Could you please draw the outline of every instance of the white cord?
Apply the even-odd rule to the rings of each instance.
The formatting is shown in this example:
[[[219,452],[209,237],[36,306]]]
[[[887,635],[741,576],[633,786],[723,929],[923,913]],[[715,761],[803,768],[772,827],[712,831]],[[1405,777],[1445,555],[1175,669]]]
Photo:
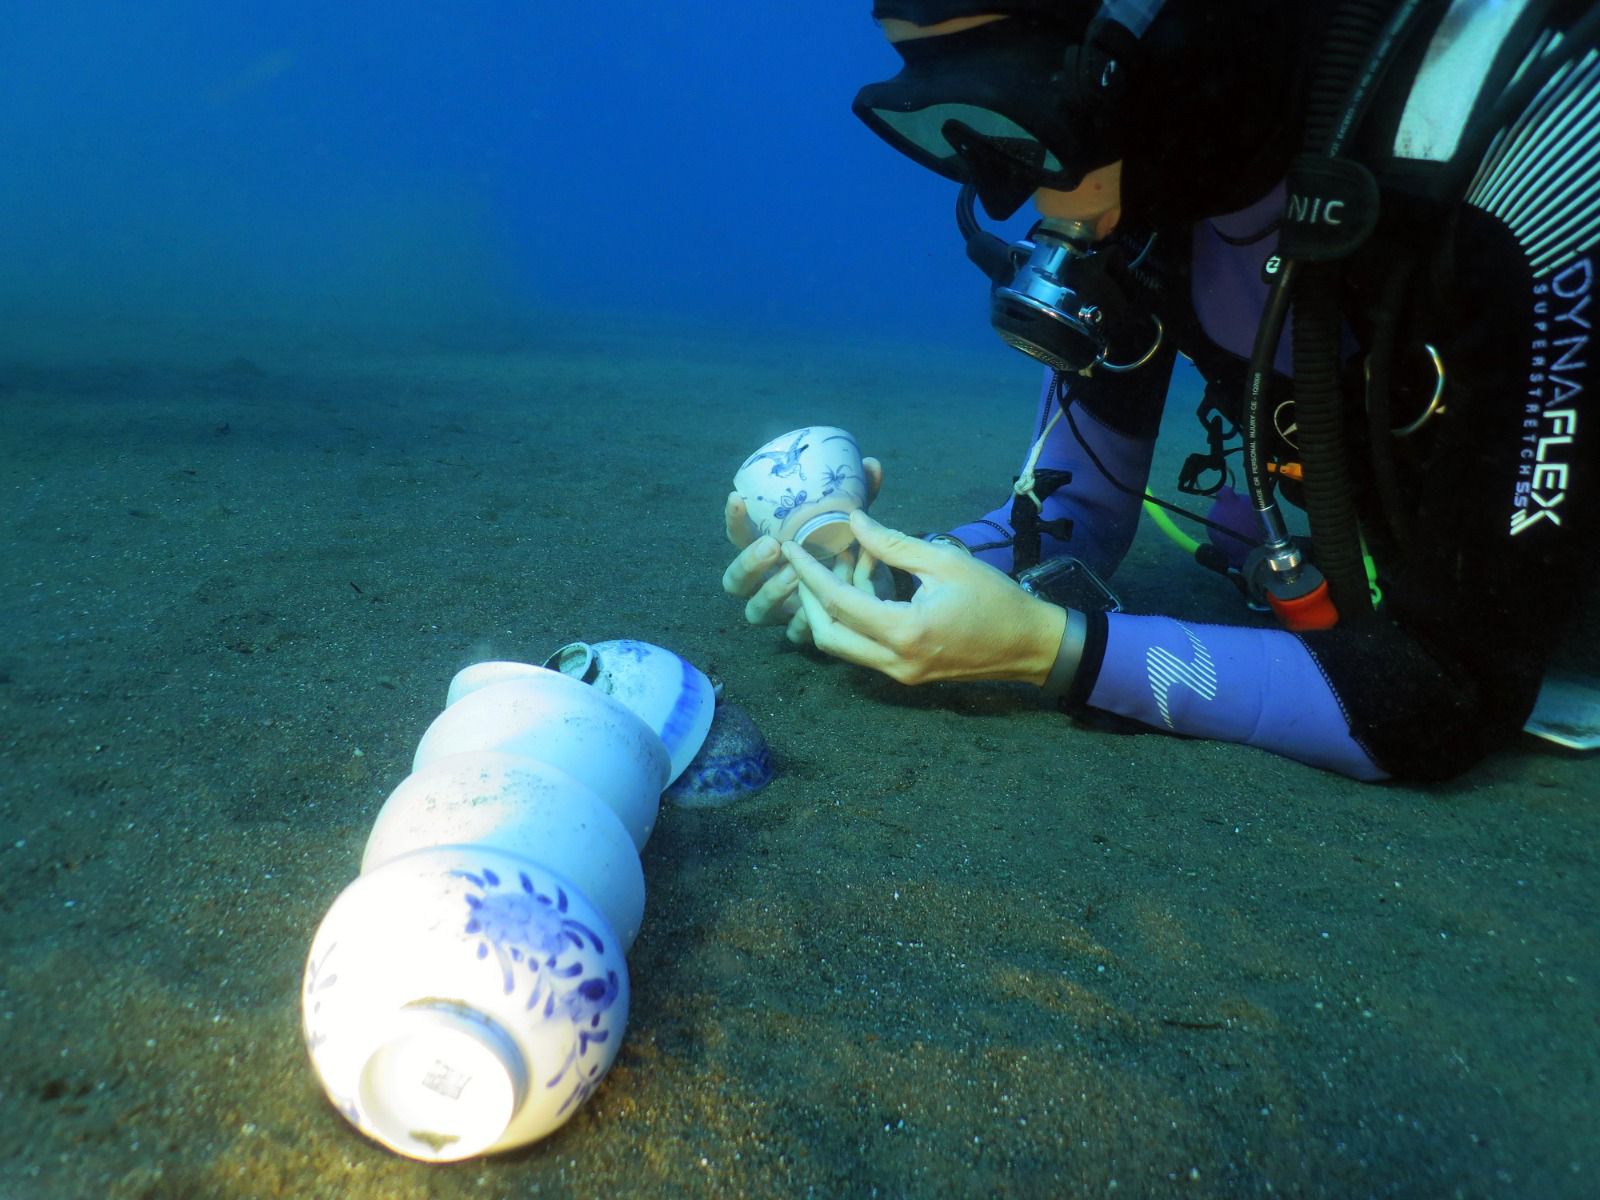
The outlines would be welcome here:
[[[1013,486],[1014,495],[1027,497],[1032,500],[1038,510],[1042,511],[1042,502],[1035,493],[1036,482],[1034,470],[1049,434],[1062,415],[1063,407],[1059,403],[1054,406],[1053,414],[1032,446],[1021,473]]]

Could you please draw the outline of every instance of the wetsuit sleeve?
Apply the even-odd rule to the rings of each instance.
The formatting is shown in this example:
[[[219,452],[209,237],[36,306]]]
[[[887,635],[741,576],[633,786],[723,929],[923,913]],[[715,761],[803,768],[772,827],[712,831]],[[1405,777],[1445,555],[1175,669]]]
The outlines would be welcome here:
[[[1092,707],[1131,718],[1159,730],[1250,745],[1368,782],[1388,777],[1350,734],[1347,717],[1312,655],[1295,636],[1284,631],[1180,622],[1172,618],[1117,613],[1093,616],[1077,695]]]
[[[1064,384],[1076,428],[1109,474],[1134,492],[1130,494],[1117,489],[1093,463],[1064,417],[1050,429],[1034,470],[1070,472],[1071,480],[1042,498],[1040,560],[1066,554],[1078,558],[1102,577],[1109,577],[1127,552],[1135,531],[1174,360],[1174,353],[1163,349],[1149,364],[1126,376],[1102,375],[1059,381],[1055,372],[1046,371],[1033,426],[1033,441],[1045,432]],[[998,508],[949,532],[983,560],[1009,573],[1013,572],[1012,496]]]

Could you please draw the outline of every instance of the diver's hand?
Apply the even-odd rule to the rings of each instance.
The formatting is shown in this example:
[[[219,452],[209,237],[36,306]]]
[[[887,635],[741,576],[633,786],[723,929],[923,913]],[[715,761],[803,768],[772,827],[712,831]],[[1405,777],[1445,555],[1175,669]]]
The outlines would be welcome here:
[[[733,491],[725,504],[725,528],[730,542],[741,551],[724,571],[722,586],[729,595],[746,600],[745,619],[754,625],[785,624],[788,639],[799,644],[810,641],[809,624],[796,592],[797,577],[793,569],[784,562],[776,538],[760,535],[750,518],[743,498]],[[865,586],[869,594],[893,594],[887,569],[872,570],[876,563],[870,563],[862,579],[856,580],[856,556],[852,550],[836,558],[832,569],[841,582],[856,587]],[[868,457],[861,460],[867,487],[867,504],[872,504],[882,486],[883,468],[878,459]]]
[[[1049,675],[1066,628],[1066,610],[1030,595],[1002,572],[958,548],[925,542],[882,526],[861,511],[851,515],[851,525],[859,543],[858,571],[869,558],[915,574],[922,584],[909,602],[888,601],[846,585],[795,542],[784,543],[781,553],[799,577],[798,591],[814,645],[828,654],[878,670],[902,683],[917,684],[943,680],[1011,680],[1043,685]]]
[[[745,609],[746,620],[753,624],[784,624],[787,639],[796,644],[812,643],[810,617],[798,594],[798,576],[794,567],[784,562],[780,552],[775,557],[779,565],[748,600]],[[865,597],[885,597],[893,595],[894,584],[888,568],[869,555],[862,555],[854,547],[844,550],[825,566],[812,557],[811,564],[834,580],[837,587],[861,592]],[[775,552],[778,546],[771,537],[760,540],[772,542]]]

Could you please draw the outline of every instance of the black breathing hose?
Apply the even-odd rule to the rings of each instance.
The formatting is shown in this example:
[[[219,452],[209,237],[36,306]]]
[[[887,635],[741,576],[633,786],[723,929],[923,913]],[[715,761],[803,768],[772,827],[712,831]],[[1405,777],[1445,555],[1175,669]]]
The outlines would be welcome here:
[[[1334,608],[1347,620],[1372,611],[1350,473],[1340,373],[1341,277],[1337,263],[1300,263],[1292,273],[1294,301],[1293,327],[1295,423],[1302,462],[1306,512],[1315,544],[1317,565],[1327,580]],[[1382,0],[1351,0],[1335,14],[1325,37],[1324,53],[1309,93],[1305,153],[1338,158],[1361,120],[1393,58],[1425,5],[1423,0],[1406,0],[1397,7]]]
[[[1302,467],[1305,505],[1318,567],[1327,580],[1332,604],[1344,621],[1371,610],[1350,476],[1339,374],[1338,336],[1340,324],[1339,273],[1331,263],[1303,264],[1295,288],[1293,344],[1295,426]]]
[[[1008,282],[1015,273],[1016,266],[1009,243],[998,236],[981,229],[974,211],[975,187],[969,183],[963,185],[957,197],[956,212],[958,229],[965,242],[968,258],[994,282]]]
[[[1257,512],[1266,512],[1271,506],[1271,492],[1261,429],[1273,367],[1273,363],[1289,307],[1295,271],[1294,262],[1284,260],[1269,292],[1253,346],[1247,377],[1242,433],[1243,441],[1244,473],[1252,505]]]

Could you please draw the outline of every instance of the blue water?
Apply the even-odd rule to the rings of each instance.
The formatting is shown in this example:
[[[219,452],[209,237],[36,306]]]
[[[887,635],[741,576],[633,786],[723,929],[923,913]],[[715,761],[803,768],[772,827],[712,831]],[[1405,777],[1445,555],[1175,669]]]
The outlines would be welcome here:
[[[950,216],[955,190],[884,147],[848,110],[857,87],[893,73],[898,61],[869,18],[869,5],[562,5],[501,0],[460,5],[66,1],[8,6],[0,52],[0,307],[66,313],[481,322],[554,312],[637,323],[672,317],[771,329],[869,330],[872,337],[964,339],[987,351],[983,281],[965,259]]]

